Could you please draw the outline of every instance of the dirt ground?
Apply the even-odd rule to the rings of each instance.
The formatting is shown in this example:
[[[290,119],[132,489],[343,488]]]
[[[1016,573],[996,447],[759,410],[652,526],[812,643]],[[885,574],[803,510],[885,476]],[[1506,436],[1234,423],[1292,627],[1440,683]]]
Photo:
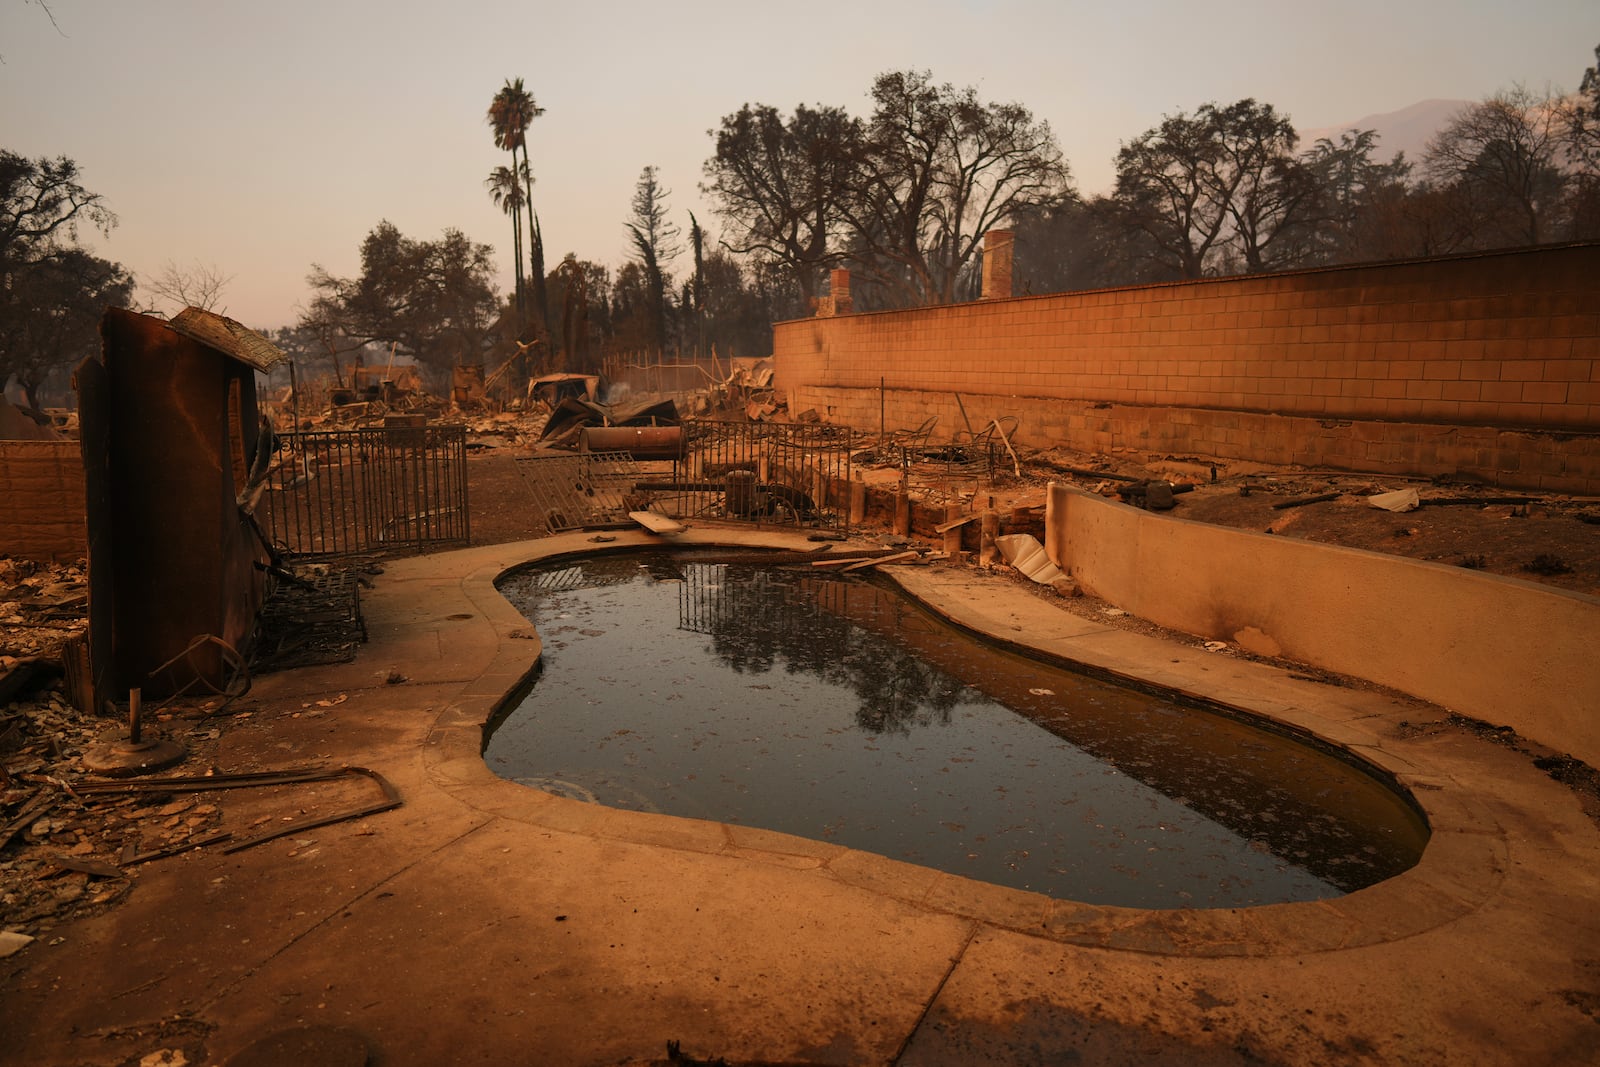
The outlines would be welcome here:
[[[1344,473],[1254,468],[1237,463],[1232,471],[1219,466],[1217,482],[1201,481],[1193,492],[1178,497],[1176,517],[1469,568],[1547,584],[1592,595],[1600,594],[1600,501],[1477,486]],[[1415,510],[1396,514],[1373,506],[1367,498],[1381,493],[1415,488],[1424,504]],[[1330,493],[1339,494],[1335,499],[1285,507],[1285,503]],[[1477,505],[1470,500],[1522,498],[1528,503]],[[1147,465],[1158,472],[1186,466],[1158,460]]]

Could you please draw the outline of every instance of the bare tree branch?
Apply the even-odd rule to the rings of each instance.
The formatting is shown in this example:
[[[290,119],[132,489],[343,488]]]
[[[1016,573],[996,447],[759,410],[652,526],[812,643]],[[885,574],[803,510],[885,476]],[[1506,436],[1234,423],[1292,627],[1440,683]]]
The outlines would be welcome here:
[[[217,306],[228,283],[232,281],[234,275],[224,275],[215,264],[206,264],[196,261],[189,267],[181,267],[169,259],[153,280],[145,282],[145,287],[156,301],[163,300],[175,305],[174,312],[191,306],[208,311],[226,310]]]

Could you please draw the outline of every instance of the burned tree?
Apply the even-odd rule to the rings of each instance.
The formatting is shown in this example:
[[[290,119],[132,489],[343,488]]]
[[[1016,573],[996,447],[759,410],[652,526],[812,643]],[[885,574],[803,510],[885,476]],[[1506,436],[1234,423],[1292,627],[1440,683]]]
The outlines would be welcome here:
[[[867,277],[881,283],[895,303],[914,305],[955,301],[958,282],[981,248],[985,234],[1026,207],[1054,199],[1069,190],[1069,171],[1048,123],[1039,121],[1020,103],[983,103],[973,87],[958,90],[949,84],[935,85],[925,71],[880,74],[872,90],[876,108],[866,127],[858,181],[845,209],[852,257]]]
[[[806,307],[817,295],[821,274],[840,257],[839,232],[844,220],[844,203],[855,177],[862,136],[860,123],[838,108],[798,106],[787,120],[769,105],[745,105],[738,112],[724,117],[716,136],[716,154],[704,164],[707,191],[727,229],[722,242],[737,254],[754,256],[759,262],[779,264],[791,272]]]
[[[169,259],[159,274],[144,284],[154,298],[171,303],[173,315],[190,306],[209,311],[215,311],[232,276],[223,274],[219,267],[196,260],[190,266],[184,267]]]
[[[1429,141],[1424,158],[1425,173],[1436,186],[1452,190],[1477,247],[1536,244],[1560,234],[1569,175],[1559,106],[1551,95],[1539,96],[1520,86],[1464,108]]]

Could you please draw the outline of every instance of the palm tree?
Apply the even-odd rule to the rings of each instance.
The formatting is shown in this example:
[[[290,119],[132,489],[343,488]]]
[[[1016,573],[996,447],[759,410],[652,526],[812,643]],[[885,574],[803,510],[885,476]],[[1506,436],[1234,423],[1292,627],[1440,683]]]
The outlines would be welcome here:
[[[524,202],[529,208],[529,251],[542,269],[542,244],[531,206],[531,166],[527,159],[526,132],[533,120],[543,114],[543,110],[525,88],[521,78],[507,81],[493,99],[487,116],[494,133],[496,146],[512,152],[513,170],[517,172],[517,155],[521,153],[522,165],[518,174],[524,186]],[[545,321],[544,292],[544,279],[541,271],[532,278],[541,324]],[[518,276],[522,275],[519,258]]]
[[[524,300],[523,294],[524,284],[520,223],[522,210],[526,203],[524,189],[515,170],[502,165],[494,168],[485,182],[493,202],[513,219],[514,255],[516,266],[516,303],[518,315],[522,315]]]

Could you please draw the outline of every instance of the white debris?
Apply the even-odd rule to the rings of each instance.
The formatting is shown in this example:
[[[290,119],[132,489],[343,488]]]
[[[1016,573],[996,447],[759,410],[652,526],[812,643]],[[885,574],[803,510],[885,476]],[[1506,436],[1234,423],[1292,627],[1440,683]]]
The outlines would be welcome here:
[[[12,931],[0,931],[0,958],[5,958],[15,953],[35,940],[33,937]]]
[[[1368,503],[1374,507],[1393,512],[1408,512],[1420,506],[1420,495],[1416,489],[1410,488],[1368,496]]]

